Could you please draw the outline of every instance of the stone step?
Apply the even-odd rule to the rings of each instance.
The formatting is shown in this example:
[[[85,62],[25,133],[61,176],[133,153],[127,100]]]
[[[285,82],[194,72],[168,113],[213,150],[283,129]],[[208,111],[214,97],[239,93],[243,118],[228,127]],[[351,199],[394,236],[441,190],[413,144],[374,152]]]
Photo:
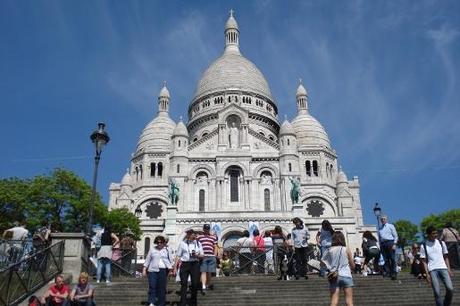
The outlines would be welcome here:
[[[329,292],[327,280],[314,275],[308,280],[303,279],[286,281],[277,281],[274,276],[243,276],[219,278],[214,278],[215,290],[209,291],[203,297],[199,292],[198,299],[198,304],[203,306],[220,305],[225,306],[236,305],[240,306],[249,305],[253,306],[264,305],[297,305],[312,306],[329,305]],[[400,274],[397,281],[375,276],[369,277],[355,276],[354,300],[356,305],[372,305],[378,303],[379,306],[386,305],[416,306],[433,305],[433,294],[431,288],[426,282],[418,280],[407,274]],[[120,279],[109,285],[103,284],[96,284],[96,300],[98,305],[119,305],[140,305],[147,300],[148,283],[146,279]],[[181,286],[171,280],[168,285],[169,293],[167,297],[168,305],[176,305],[180,299],[176,292]],[[460,276],[458,272],[453,278],[454,288],[460,281]],[[344,298],[342,292],[340,305],[344,305]],[[459,299],[454,301],[453,305],[460,305]]]

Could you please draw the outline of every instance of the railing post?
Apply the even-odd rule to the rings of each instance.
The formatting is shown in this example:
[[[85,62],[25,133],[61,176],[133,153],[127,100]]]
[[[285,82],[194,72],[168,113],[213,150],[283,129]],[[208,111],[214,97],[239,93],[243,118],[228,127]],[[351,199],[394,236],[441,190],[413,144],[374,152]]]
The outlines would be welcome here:
[[[51,233],[52,243],[53,244],[60,241],[64,241],[63,250],[59,250],[63,253],[62,260],[63,260],[61,265],[63,274],[71,275],[73,281],[77,281],[79,274],[83,271],[82,267],[85,262],[89,259],[90,248],[89,244],[85,242],[86,238],[86,235],[82,233]]]

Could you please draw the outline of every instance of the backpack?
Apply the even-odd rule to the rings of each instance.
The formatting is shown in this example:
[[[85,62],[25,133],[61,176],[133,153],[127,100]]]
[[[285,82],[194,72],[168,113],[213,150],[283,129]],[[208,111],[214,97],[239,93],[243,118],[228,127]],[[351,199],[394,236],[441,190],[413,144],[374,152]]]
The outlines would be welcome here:
[[[256,251],[259,251],[264,252],[265,250],[265,242],[261,235],[257,236],[257,238],[254,238],[254,242],[256,247]]]
[[[47,245],[48,243],[48,242],[45,238],[46,233],[47,229],[45,228],[39,228],[34,234],[32,238],[32,244],[34,248],[39,248]]]

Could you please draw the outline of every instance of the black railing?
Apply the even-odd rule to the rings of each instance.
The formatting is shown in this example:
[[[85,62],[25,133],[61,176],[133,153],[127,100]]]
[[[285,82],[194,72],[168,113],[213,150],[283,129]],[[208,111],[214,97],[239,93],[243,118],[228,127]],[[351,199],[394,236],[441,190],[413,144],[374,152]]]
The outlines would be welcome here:
[[[20,261],[26,256],[33,251],[32,239],[14,240],[6,239],[0,239],[0,269],[7,267]]]
[[[263,248],[251,247],[243,247],[233,246],[225,249],[223,252],[227,254],[228,260],[221,260],[221,274],[226,275],[253,274],[280,274],[280,262],[286,257],[287,263],[289,267],[289,273],[296,274],[296,257],[293,248],[282,246],[267,246]],[[319,250],[316,245],[310,245],[306,253],[306,262],[313,263],[313,265],[308,265],[305,268],[307,272],[311,272],[317,270],[316,262],[319,264],[320,255],[319,254]]]
[[[57,275],[62,272],[64,253],[64,240],[38,251],[30,253],[26,255],[19,261],[0,270],[0,306],[16,305],[32,293],[47,283]]]
[[[119,276],[135,276],[137,265],[137,249],[121,249],[117,258],[112,258],[112,276],[116,277]]]

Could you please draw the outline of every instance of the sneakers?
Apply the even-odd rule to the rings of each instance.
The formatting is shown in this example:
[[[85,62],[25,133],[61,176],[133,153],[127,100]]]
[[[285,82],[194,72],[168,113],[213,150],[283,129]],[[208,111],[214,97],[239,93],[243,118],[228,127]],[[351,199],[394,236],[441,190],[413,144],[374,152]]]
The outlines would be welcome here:
[[[363,272],[362,274],[365,278],[366,276],[367,278],[368,274],[367,272]]]
[[[150,303],[149,306],[156,306],[152,303]]]
[[[95,281],[98,283],[100,283],[100,280]]]

